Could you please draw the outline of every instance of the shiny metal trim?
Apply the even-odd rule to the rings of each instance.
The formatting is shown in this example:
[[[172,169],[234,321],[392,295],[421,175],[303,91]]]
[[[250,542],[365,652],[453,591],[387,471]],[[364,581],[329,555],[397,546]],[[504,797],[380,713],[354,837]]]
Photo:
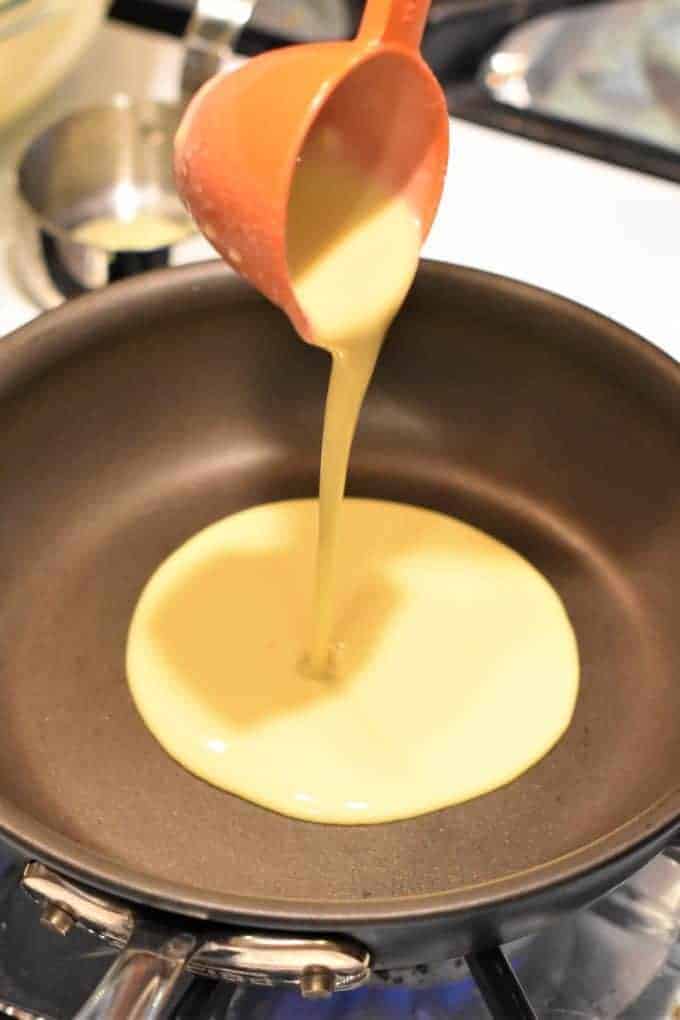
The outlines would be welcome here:
[[[51,1020],[53,1018],[43,1013],[35,1013],[22,1007],[17,1006],[7,1001],[0,999],[0,1014],[12,1020]]]
[[[235,982],[270,986],[287,985],[299,986],[302,994],[311,997],[322,997],[333,992],[350,990],[364,984],[370,975],[370,955],[363,947],[344,939],[291,937],[283,935],[251,934],[233,934],[207,941],[197,950],[189,965],[192,972],[196,974]]]
[[[197,943],[193,936],[182,933],[168,936],[167,932],[152,932],[142,929],[133,936],[132,943],[123,952],[105,975],[95,990],[73,1020],[165,1020],[171,1010],[186,963]]]
[[[173,140],[183,112],[181,104],[147,100],[134,100],[120,94],[104,104],[71,112],[37,135],[24,152],[17,168],[12,255],[15,270],[29,296],[42,308],[52,308],[64,301],[129,276],[168,265],[181,253],[182,245],[197,233],[176,191],[172,163]],[[86,241],[77,240],[74,231],[77,226],[102,216],[125,220],[133,218],[139,212],[160,213],[178,224],[182,232],[176,239],[156,247],[112,250]]]
[[[233,47],[238,36],[250,19],[257,0],[197,0],[188,23],[184,38],[185,53],[181,78],[181,92],[184,100],[188,101],[197,90],[226,64],[233,55]]]
[[[180,940],[193,939],[191,954],[186,951],[184,961],[191,974],[233,982],[268,986],[297,985],[304,997],[321,998],[336,992],[357,988],[369,979],[371,968],[370,953],[362,946],[345,938],[288,936],[284,934],[250,933],[223,933],[196,945],[194,936],[177,935]],[[21,882],[24,889],[49,913],[49,908],[55,908],[92,933],[124,951],[112,970],[125,982],[141,970],[148,970],[150,978],[158,983],[166,972],[159,962],[140,960],[140,941],[151,937],[144,923],[139,924],[132,910],[123,903],[91,893],[36,861],[26,864]],[[174,942],[166,929],[160,933],[166,942],[152,952],[164,959],[170,956]],[[96,1014],[85,1013],[77,1020],[94,1020]],[[110,998],[113,993],[107,986],[99,995]],[[155,935],[155,944],[159,944],[159,936]]]
[[[23,888],[44,907],[57,907],[82,927],[119,949],[127,944],[134,930],[135,922],[133,913],[127,906],[112,899],[100,897],[82,888],[37,861],[26,864],[21,881]]]
[[[679,864],[680,864],[680,830],[679,830],[664,851],[664,854],[672,860]]]

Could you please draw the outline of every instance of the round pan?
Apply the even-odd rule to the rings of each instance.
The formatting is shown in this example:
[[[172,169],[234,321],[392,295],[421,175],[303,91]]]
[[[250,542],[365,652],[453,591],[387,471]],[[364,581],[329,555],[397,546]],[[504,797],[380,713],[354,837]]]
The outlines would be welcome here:
[[[425,263],[385,347],[365,405],[353,453],[348,493],[414,502],[462,517],[517,548],[548,576],[561,594],[578,634],[583,680],[573,724],[556,749],[518,780],[490,795],[415,819],[376,826],[338,827],[291,820],[219,791],[188,774],[162,751],[139,719],[127,690],[124,667],[125,632],[140,589],[157,564],[193,531],[248,504],[316,493],[327,356],[297,340],[283,316],[219,263],[147,275],[42,316],[0,347],[0,455],[2,486],[0,657],[1,661],[0,828],[15,844],[75,877],[134,900],[199,917],[281,929],[345,931],[369,945],[379,966],[466,952],[470,946],[515,935],[610,888],[662,846],[680,818],[680,646],[676,595],[680,588],[680,370],[671,360],[621,327],[560,298],[502,278],[436,263]]]

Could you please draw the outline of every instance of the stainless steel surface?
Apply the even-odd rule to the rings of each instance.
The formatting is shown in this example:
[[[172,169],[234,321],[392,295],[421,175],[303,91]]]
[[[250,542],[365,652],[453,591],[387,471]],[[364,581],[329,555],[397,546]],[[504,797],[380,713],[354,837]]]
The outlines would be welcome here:
[[[192,946],[191,960],[186,960],[188,969],[194,974],[219,980],[268,986],[296,985],[303,996],[312,998],[325,997],[335,992],[352,990],[364,984],[370,976],[370,956],[364,948],[345,939],[287,937],[282,935],[228,933]],[[136,924],[132,910],[122,903],[90,893],[38,862],[30,862],[23,871],[22,884],[25,890],[43,906],[43,918],[48,914],[58,934],[67,934],[74,923],[125,951],[111,970],[124,979],[133,972],[138,978],[143,964],[129,959],[134,947],[144,936],[145,928]],[[125,968],[120,962],[124,957],[126,961]],[[111,994],[107,986],[106,997]]]
[[[349,4],[344,0],[259,0],[249,25],[259,30],[286,39],[297,42],[314,42],[345,38],[351,34],[354,24]]]
[[[575,1017],[602,1020],[677,1020],[673,1012],[680,1004],[680,864],[661,855],[609,897],[551,927],[538,936],[513,943],[507,951],[542,1020],[566,1020]],[[242,984],[233,993],[225,982],[208,995],[206,982],[195,982],[174,1016],[179,1020],[291,1020],[304,1017],[324,1020],[488,1020],[488,1015],[471,985],[463,961],[450,962],[373,975],[370,984],[326,1002],[302,1004],[293,986],[275,988]],[[107,961],[95,939],[79,929],[63,940],[37,925],[37,906],[11,883],[11,876],[2,877],[3,849],[0,844],[0,1010],[11,1004],[20,1020],[70,1020],[100,978]],[[195,1006],[205,998],[222,1004],[213,1011]]]
[[[124,947],[134,931],[134,916],[129,907],[110,898],[104,898],[82,888],[38,862],[32,861],[25,866],[21,882],[24,889],[45,908],[59,908],[87,930],[117,947]]]
[[[233,47],[238,36],[251,17],[257,0],[197,0],[185,32],[185,54],[182,72],[181,89],[184,99],[188,100],[201,85],[218,71],[233,55]]]
[[[673,152],[680,151],[680,0],[629,0],[625,3],[587,5],[530,20],[510,32],[486,59],[479,71],[479,80],[498,103],[649,143]]]
[[[52,307],[64,300],[121,278],[169,263],[173,251],[191,237],[195,229],[175,190],[172,167],[172,143],[182,110],[179,105],[150,102],[133,102],[120,95],[112,103],[71,114],[37,137],[26,151],[19,167],[14,262],[25,288],[42,307]],[[103,215],[127,221],[140,212],[160,214],[186,227],[186,232],[177,242],[152,249],[113,251],[74,239],[72,231],[80,225]]]
[[[0,999],[0,1016],[9,1018],[9,1020],[50,1020],[52,1019],[43,1013],[38,1014]]]
[[[652,18],[643,39],[642,54],[644,67],[653,92],[661,105],[676,121],[680,130],[680,0],[674,0],[660,8],[656,16]]]
[[[235,982],[269,986],[292,985],[299,987],[302,994],[316,994],[322,985],[330,992],[348,991],[364,984],[370,976],[370,956],[364,948],[345,939],[288,937],[284,935],[252,934],[242,935],[234,934],[205,942],[190,961],[190,970],[194,973],[219,978]]]
[[[162,1020],[169,1015],[185,965],[196,945],[195,937],[184,934],[157,937],[145,931],[132,937],[135,942],[126,948],[105,976],[82,1008],[77,1013],[75,1020]]]

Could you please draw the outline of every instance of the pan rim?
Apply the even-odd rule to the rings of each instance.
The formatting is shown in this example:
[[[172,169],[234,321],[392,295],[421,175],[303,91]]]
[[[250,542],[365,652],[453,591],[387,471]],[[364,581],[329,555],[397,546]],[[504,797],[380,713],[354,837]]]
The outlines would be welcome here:
[[[481,911],[511,901],[523,901],[562,884],[575,882],[636,854],[650,856],[680,830],[680,784],[616,829],[555,859],[499,878],[433,893],[375,899],[321,901],[227,893],[159,879],[112,860],[47,827],[0,795],[0,833],[24,854],[35,856],[65,874],[88,885],[141,904],[197,918],[284,928],[296,923],[317,930],[345,924],[398,923]],[[50,325],[61,330],[56,339],[42,316],[5,337],[0,344],[0,383],[25,369],[45,367],[83,344],[78,329],[63,329],[70,324],[78,327],[92,315],[108,315],[113,307],[119,314],[133,303],[147,303],[151,296],[183,285],[190,290],[220,280],[222,285],[246,294],[251,289],[216,260],[176,268],[158,270],[73,301],[48,314]],[[517,296],[538,305],[548,303],[554,309],[606,327],[614,351],[624,349],[680,391],[680,364],[658,347],[605,316],[557,294],[505,276],[431,260],[420,261],[427,274],[493,285],[494,292]]]
[[[200,889],[195,886],[158,879],[85,848],[73,840],[55,832],[0,797],[0,832],[7,842],[30,859],[35,858],[76,881],[131,903],[197,919],[283,929],[299,924],[310,930],[330,930],[339,926],[426,921],[456,915],[472,915],[504,904],[525,902],[551,890],[592,876],[594,881],[601,870],[619,863],[621,868],[611,888],[680,835],[680,787],[616,829],[557,858],[505,876],[440,892],[371,900],[359,899],[325,901],[257,896]],[[620,865],[627,857],[641,858],[639,864]]]

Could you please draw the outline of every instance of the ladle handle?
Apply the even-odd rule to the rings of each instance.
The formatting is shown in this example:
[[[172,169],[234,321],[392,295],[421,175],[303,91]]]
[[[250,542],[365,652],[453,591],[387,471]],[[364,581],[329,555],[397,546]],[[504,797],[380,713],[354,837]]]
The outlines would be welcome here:
[[[367,0],[358,35],[359,40],[367,42],[379,42],[399,44],[408,48],[418,50],[424,31],[427,17],[431,4],[431,0]]]

